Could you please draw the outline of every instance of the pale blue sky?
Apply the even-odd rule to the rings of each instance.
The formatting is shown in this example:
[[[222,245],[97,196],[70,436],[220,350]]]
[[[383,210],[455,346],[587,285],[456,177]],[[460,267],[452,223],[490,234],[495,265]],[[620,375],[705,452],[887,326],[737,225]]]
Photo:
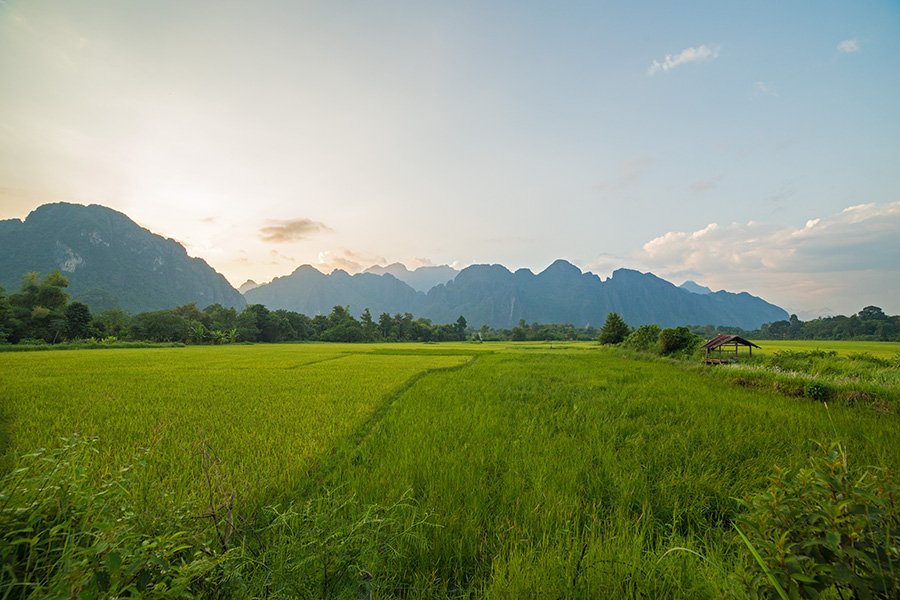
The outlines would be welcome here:
[[[615,265],[651,270],[678,283],[689,277],[716,289],[747,290],[800,313],[826,308],[851,313],[871,302],[900,313],[900,4],[895,2],[793,3],[560,3],[49,2],[0,1],[0,218],[21,217],[45,201],[97,202],[123,211],[153,230],[180,240],[237,284],[284,274],[303,262],[352,269],[396,259],[410,264],[495,262],[538,270],[563,257],[605,276]],[[286,226],[284,235],[264,241],[261,228]]]

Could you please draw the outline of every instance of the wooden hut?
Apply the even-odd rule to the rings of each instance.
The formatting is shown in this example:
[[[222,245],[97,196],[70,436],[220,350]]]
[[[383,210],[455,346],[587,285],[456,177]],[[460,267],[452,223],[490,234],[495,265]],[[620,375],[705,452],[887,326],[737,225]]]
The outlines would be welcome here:
[[[752,356],[752,347],[760,348],[759,346],[737,335],[727,334],[720,334],[702,346],[706,351],[706,357],[705,362],[708,364],[720,364],[737,360],[740,346],[746,346],[749,351],[749,356]],[[711,355],[715,350],[715,356]]]

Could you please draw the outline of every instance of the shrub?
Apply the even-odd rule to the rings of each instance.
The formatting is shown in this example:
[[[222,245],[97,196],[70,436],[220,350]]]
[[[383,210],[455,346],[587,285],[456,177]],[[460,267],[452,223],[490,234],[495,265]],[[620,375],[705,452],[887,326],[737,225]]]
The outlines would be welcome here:
[[[654,352],[658,350],[659,337],[661,330],[659,326],[653,324],[651,325],[642,325],[635,330],[625,339],[624,344],[627,347],[634,350],[644,352]]]
[[[794,471],[777,469],[768,488],[744,502],[749,512],[738,520],[737,530],[750,554],[745,557],[748,569],[747,583],[752,594],[766,597],[778,595],[784,598],[815,598],[828,589],[842,598],[898,597],[900,589],[900,490],[888,472],[871,469],[849,469],[846,452],[838,445],[832,445],[819,456],[812,459],[809,467]]]
[[[804,392],[806,397],[819,401],[827,401],[833,394],[832,388],[823,382],[815,381],[811,381],[806,386]]]
[[[700,339],[687,328],[683,327],[670,328],[662,330],[659,335],[658,344],[659,353],[663,355],[670,355],[681,352],[687,353],[693,350],[699,343]]]

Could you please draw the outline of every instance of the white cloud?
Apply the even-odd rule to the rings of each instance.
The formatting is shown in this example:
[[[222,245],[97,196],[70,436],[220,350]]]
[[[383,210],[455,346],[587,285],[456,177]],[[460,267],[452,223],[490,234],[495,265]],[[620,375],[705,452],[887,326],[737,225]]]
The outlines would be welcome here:
[[[808,220],[801,228],[754,222],[721,225],[714,223],[694,232],[668,232],[646,243],[638,256],[642,264],[659,275],[670,278],[701,278],[707,285],[734,290],[745,289],[787,307],[835,306],[839,311],[855,312],[867,303],[873,303],[893,312],[900,311],[900,202],[885,204],[865,204],[848,207],[838,214]]]
[[[667,54],[662,61],[656,60],[653,61],[647,71],[648,75],[652,76],[662,71],[668,71],[677,67],[693,62],[700,62],[714,59],[718,57],[719,51],[719,46],[715,45],[703,45],[686,48],[676,55],[671,55]]]
[[[837,48],[838,51],[846,54],[860,52],[860,46],[858,40],[854,39],[847,39],[838,43]]]

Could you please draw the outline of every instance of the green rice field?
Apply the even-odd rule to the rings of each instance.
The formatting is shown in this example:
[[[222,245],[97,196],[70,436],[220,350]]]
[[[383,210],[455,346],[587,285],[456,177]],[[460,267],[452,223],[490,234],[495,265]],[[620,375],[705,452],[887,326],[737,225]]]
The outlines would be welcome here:
[[[201,513],[205,500],[202,448],[214,454],[237,493],[237,506],[258,523],[271,505],[308,504],[330,494],[353,499],[334,513],[348,523],[371,519],[371,506],[389,507],[400,501],[411,525],[380,551],[358,554],[348,569],[370,574],[373,597],[584,598],[716,598],[740,596],[746,553],[732,526],[744,509],[739,501],[763,489],[775,467],[802,467],[820,444],[840,440],[854,464],[899,471],[900,417],[863,406],[820,402],[736,384],[675,362],[637,358],[589,343],[455,344],[368,345],[305,344],[0,353],[0,436],[3,470],[10,470],[16,455],[56,444],[73,433],[97,437],[97,452],[84,466],[98,482],[130,461],[141,448],[149,448],[132,490],[137,510],[164,515],[169,505],[181,503]],[[293,583],[266,574],[269,563],[286,564],[288,534],[278,529],[241,583],[240,597],[298,597],[304,571],[292,571]],[[900,344],[784,342],[760,342],[765,351],[819,349],[893,357]],[[327,596],[326,587],[313,587],[308,597]]]
[[[761,347],[761,351],[764,355],[779,351],[807,352],[812,351],[833,351],[842,356],[853,354],[869,354],[882,358],[890,358],[900,354],[900,342],[871,342],[828,340],[764,340],[757,342]]]

